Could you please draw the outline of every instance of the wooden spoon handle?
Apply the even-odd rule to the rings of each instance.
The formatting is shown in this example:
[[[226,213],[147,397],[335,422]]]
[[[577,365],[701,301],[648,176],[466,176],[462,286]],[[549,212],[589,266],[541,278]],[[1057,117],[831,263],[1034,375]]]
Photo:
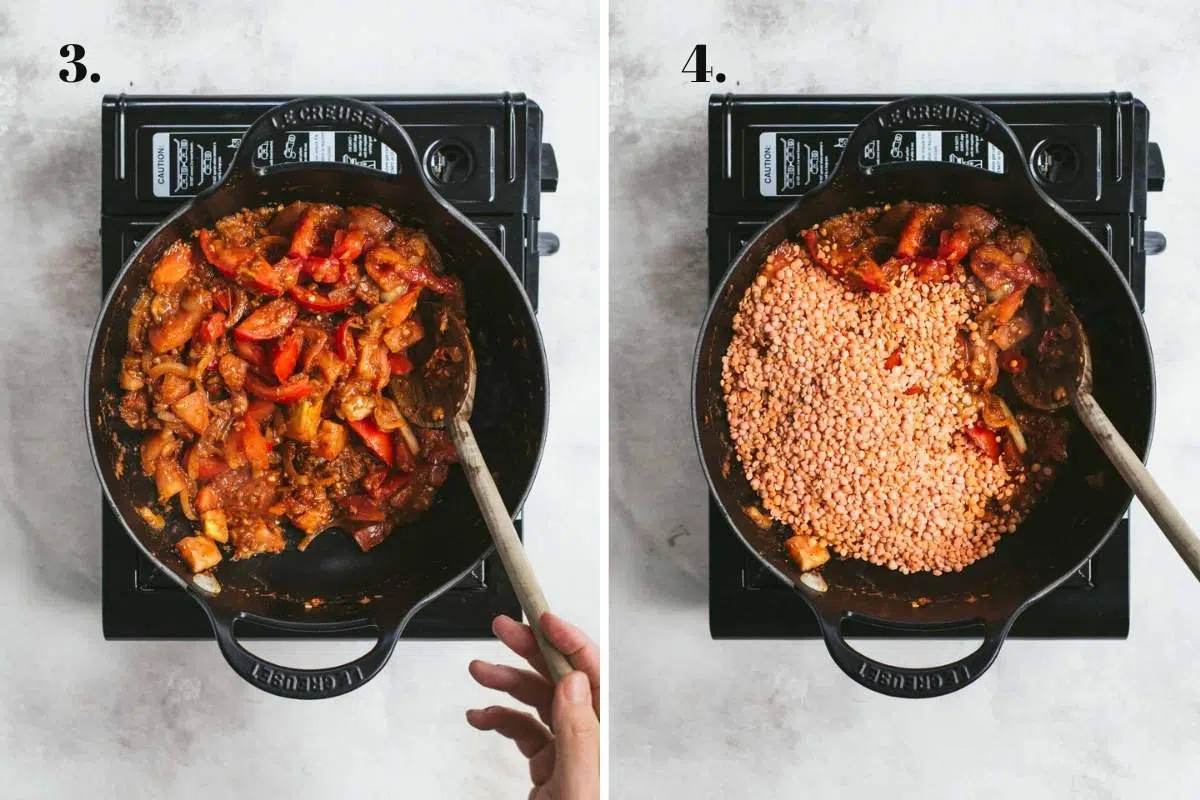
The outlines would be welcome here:
[[[518,536],[509,513],[487,466],[467,420],[457,415],[448,426],[450,434],[469,484],[483,514],[506,572],[513,585],[523,610],[546,662],[552,679],[555,683],[574,670],[566,657],[543,636],[540,627],[541,616],[550,609]]]
[[[1077,413],[1116,468],[1195,576],[1200,580],[1200,540],[1099,406],[1089,392],[1079,392],[1074,403]]]

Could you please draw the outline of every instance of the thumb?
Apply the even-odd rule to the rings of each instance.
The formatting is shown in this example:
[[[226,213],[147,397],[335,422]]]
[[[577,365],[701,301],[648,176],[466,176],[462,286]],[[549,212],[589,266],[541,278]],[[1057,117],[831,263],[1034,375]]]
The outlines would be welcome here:
[[[577,671],[567,675],[557,684],[552,709],[552,725],[555,736],[556,760],[556,774],[564,800],[591,800],[599,797],[599,722],[592,706],[591,688],[587,676]]]

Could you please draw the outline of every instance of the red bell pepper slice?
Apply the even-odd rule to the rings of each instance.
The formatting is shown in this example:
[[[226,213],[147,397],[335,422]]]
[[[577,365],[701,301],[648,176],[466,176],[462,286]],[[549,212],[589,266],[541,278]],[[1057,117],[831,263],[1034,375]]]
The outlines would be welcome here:
[[[223,459],[216,457],[204,455],[197,456],[197,479],[204,481],[211,480],[228,469],[228,465]]]
[[[242,340],[262,341],[277,338],[285,333],[295,321],[299,312],[297,306],[289,300],[281,298],[268,302],[254,311],[239,324],[234,332],[235,337]]]
[[[198,339],[204,343],[212,343],[224,335],[226,328],[226,314],[219,312],[214,312],[205,319],[201,324],[197,334]]]
[[[333,244],[331,253],[333,257],[342,261],[354,261],[361,255],[368,241],[367,233],[360,230],[338,230],[334,235]]]
[[[276,404],[270,401],[259,398],[255,398],[249,402],[246,415],[257,424],[262,425],[272,418],[277,408]]]
[[[898,346],[893,352],[889,354],[884,363],[884,369],[889,371],[901,365],[901,356],[900,349]]]
[[[387,516],[383,509],[373,500],[365,495],[354,495],[343,498],[342,504],[346,511],[346,516],[352,520],[366,522],[382,522],[386,520]]]
[[[303,212],[293,234],[288,255],[303,257],[310,255],[317,244],[318,238],[318,225],[320,218],[316,210],[310,207]]]
[[[246,387],[250,394],[276,403],[289,404],[309,396],[316,390],[316,385],[305,376],[296,376],[280,386],[270,386],[252,374],[246,376]]]
[[[351,332],[352,322],[350,317],[341,322],[335,330],[334,339],[334,349],[341,360],[348,364],[354,364],[356,360],[356,351],[354,339]]]
[[[243,269],[243,275],[249,282],[252,288],[261,294],[277,297],[283,295],[285,291],[296,284],[304,267],[305,260],[288,256],[273,264],[260,257]]]
[[[303,260],[303,271],[310,275],[315,282],[322,283],[335,283],[342,277],[342,264],[337,258],[330,256],[320,256],[310,255]]]
[[[207,229],[202,229],[197,234],[201,249],[207,261],[219,271],[231,277],[235,276],[242,265],[254,257],[256,251],[247,247],[230,246],[219,239],[215,239]]]
[[[364,489],[369,497],[377,503],[382,503],[408,484],[410,477],[406,474],[390,470],[384,467],[380,467],[364,477],[363,482]]]
[[[414,285],[424,286],[440,294],[447,295],[458,294],[462,286],[454,276],[435,274],[425,261],[411,265],[401,253],[385,246],[377,246],[368,253],[365,264],[368,273],[383,289],[388,290],[395,288],[402,282]]]
[[[297,285],[292,287],[289,292],[300,306],[313,313],[334,313],[344,310],[354,303],[355,297],[352,287],[341,287],[334,290],[328,295],[324,295],[310,288]]]
[[[268,458],[271,447],[255,422],[247,416],[241,422],[241,442],[243,451],[248,461],[255,469],[260,471],[269,468]]]
[[[392,523],[382,522],[364,526],[354,531],[353,536],[357,544],[363,552],[367,552],[385,541],[392,531]]]
[[[916,275],[919,280],[926,282],[939,282],[947,280],[951,274],[951,264],[939,258],[931,258],[923,256],[915,256],[914,261],[916,268]]]
[[[415,456],[410,449],[404,437],[398,430],[395,435],[394,449],[395,457],[395,468],[400,471],[407,473],[411,473],[415,470],[417,465]]]
[[[996,434],[983,425],[978,423],[967,428],[964,432],[973,444],[977,446],[992,462],[998,460],[1000,453],[1000,444]]]
[[[348,425],[362,440],[369,450],[389,467],[395,467],[395,450],[392,438],[388,433],[383,431],[368,417],[358,421],[348,421]]]
[[[293,374],[297,365],[303,344],[304,336],[300,331],[294,329],[277,342],[272,360],[272,372],[281,384],[285,383]]]
[[[391,374],[398,375],[405,375],[411,372],[413,368],[412,363],[404,353],[396,353],[390,355],[388,360]]]
[[[266,358],[262,346],[249,341],[245,341],[235,338],[232,343],[232,348],[234,353],[249,364],[251,369],[260,373],[265,371],[266,363]]]
[[[803,231],[802,236],[809,254],[814,260],[818,260],[818,252],[819,236],[816,230],[807,229]]]
[[[285,289],[281,276],[274,266],[262,258],[257,258],[243,270],[244,279],[258,293],[276,297],[281,296]]]
[[[957,264],[966,256],[970,249],[972,238],[970,233],[964,229],[952,229],[942,231],[939,236],[939,242],[937,254],[938,258],[952,264]]]
[[[935,218],[939,212],[935,206],[929,205],[917,205],[911,212],[899,236],[895,255],[903,257],[913,257],[921,254],[925,245],[926,235],[930,226],[935,222]]]

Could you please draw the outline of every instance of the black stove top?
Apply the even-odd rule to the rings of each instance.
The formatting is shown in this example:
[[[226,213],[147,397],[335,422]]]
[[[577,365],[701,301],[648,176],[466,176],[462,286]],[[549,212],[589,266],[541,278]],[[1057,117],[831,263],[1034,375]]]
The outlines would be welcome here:
[[[498,246],[521,279],[536,309],[539,258],[557,250],[557,237],[539,232],[540,194],[557,190],[557,168],[552,147],[542,142],[542,112],[537,104],[518,93],[488,96],[365,96],[400,122],[413,140],[431,183]],[[291,97],[142,97],[105,96],[102,109],[102,267],[105,292],[138,242],[175,208],[222,176],[244,130],[263,112]],[[106,639],[211,638],[211,628],[199,605],[141,555],[106,502],[102,504],[103,631]],[[424,608],[405,629],[405,638],[489,638],[491,617],[501,612],[519,618],[520,606],[498,558],[493,554],[457,586]],[[268,144],[258,153],[258,163],[318,160],[336,160],[395,172],[395,154],[371,137],[351,132],[315,131],[290,134]],[[245,637],[296,637],[291,633],[246,625]]]
[[[1013,127],[1045,190],[1081,223],[1108,249],[1130,284],[1144,312],[1145,257],[1162,251],[1166,238],[1145,228],[1147,191],[1162,191],[1165,174],[1158,146],[1148,140],[1148,109],[1128,93],[1085,95],[1006,95],[970,97],[994,111]],[[851,130],[875,107],[899,98],[887,96],[712,96],[709,109],[709,217],[710,293],[715,288],[745,242],[788,203],[822,182],[835,165]],[[744,547],[710,497],[710,631],[714,638],[815,638],[820,635],[816,619],[798,595],[765,569]],[[1129,627],[1129,523],[1126,517],[1105,546],[1067,582],[1024,612],[1013,626],[1012,636],[1036,638],[1081,637],[1125,638]],[[848,635],[901,636],[909,634],[847,623]],[[983,154],[946,151],[941,158],[969,162]]]

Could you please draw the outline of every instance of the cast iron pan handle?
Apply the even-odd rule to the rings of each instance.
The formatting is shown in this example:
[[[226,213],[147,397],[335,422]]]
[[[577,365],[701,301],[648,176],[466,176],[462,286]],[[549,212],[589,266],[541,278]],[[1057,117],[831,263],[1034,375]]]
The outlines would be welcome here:
[[[243,175],[311,168],[311,163],[285,164],[269,166],[255,166],[255,155],[261,146],[276,136],[298,130],[350,130],[370,135],[396,152],[398,175],[424,177],[416,151],[409,136],[392,117],[375,106],[352,98],[336,97],[311,97],[294,100],[275,107],[257,119],[244,134],[223,181],[232,181]],[[340,165],[344,168],[360,169],[378,174],[377,170],[349,165]]]
[[[327,699],[352,691],[375,676],[387,662],[398,640],[402,626],[397,624],[389,625],[373,622],[353,626],[347,629],[374,628],[378,633],[378,641],[371,650],[347,664],[323,669],[301,669],[284,667],[267,661],[246,650],[235,638],[234,625],[238,620],[243,619],[271,627],[280,627],[277,623],[249,614],[230,616],[209,608],[204,604],[212,625],[219,648],[229,664],[244,680],[269,693],[282,697],[297,699]]]
[[[941,666],[922,668],[902,667],[886,665],[860,653],[847,644],[841,633],[842,623],[850,618],[880,627],[929,631],[928,626],[909,626],[836,611],[832,616],[818,615],[826,645],[834,661],[852,680],[869,689],[889,696],[905,698],[929,698],[948,694],[963,688],[978,678],[994,661],[1007,635],[1012,620],[992,621],[978,620],[950,626],[952,628],[983,627],[983,641],[979,648],[959,660]]]
[[[874,143],[880,148],[888,148],[891,133],[917,129],[960,130],[975,134],[998,148],[1003,157],[1003,176],[1010,176],[1028,172],[1023,150],[1011,128],[997,115],[980,105],[960,98],[945,96],[914,96],[889,103],[871,112],[853,132],[844,151],[843,158],[865,174],[909,168],[962,170],[979,170],[975,166],[943,161],[903,161],[881,162],[880,153],[874,158],[869,158],[868,147]]]

